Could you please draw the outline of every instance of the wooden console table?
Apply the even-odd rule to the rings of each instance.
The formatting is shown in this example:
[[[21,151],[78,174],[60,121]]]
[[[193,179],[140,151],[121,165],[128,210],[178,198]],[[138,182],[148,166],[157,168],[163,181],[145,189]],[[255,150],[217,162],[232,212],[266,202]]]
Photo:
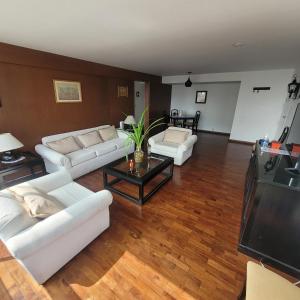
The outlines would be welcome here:
[[[283,271],[297,278],[300,278],[300,234],[299,230],[300,226],[300,178],[292,175],[284,169],[294,167],[298,159],[293,156],[262,152],[258,143],[251,159],[246,179],[244,199],[244,205],[241,223],[240,239],[238,248],[242,252],[259,260]]]

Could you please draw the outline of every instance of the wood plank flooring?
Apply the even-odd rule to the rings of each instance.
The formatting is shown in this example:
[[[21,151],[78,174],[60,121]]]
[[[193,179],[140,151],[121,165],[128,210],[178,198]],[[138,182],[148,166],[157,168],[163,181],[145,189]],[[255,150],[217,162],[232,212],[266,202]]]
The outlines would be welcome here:
[[[35,283],[18,264],[13,258],[0,258],[0,299],[154,299],[236,299],[242,287],[245,277],[247,257],[237,252],[237,248],[245,175],[251,152],[251,146],[239,144],[228,143],[228,136],[199,133],[193,156],[183,167],[174,167],[174,178],[164,186],[142,207],[137,206],[116,195],[110,209],[111,213],[111,226],[85,249],[42,286]],[[102,173],[98,170],[79,179],[78,182],[94,191],[102,190]],[[132,190],[130,185],[122,183],[122,188]]]

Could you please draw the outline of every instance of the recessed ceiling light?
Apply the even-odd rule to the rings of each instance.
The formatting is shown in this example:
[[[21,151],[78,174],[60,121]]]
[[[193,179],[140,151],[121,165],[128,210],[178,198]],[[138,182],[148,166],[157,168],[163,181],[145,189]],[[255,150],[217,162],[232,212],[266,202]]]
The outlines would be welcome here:
[[[236,48],[245,46],[245,43],[241,42],[236,42],[232,44],[233,47],[237,47]]]

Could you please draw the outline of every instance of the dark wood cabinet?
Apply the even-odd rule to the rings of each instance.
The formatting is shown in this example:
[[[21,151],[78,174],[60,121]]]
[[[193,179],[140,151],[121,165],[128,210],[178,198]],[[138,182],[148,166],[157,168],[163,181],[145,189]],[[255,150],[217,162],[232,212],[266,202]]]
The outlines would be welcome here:
[[[300,179],[296,177],[292,177],[284,168],[295,166],[296,159],[288,155],[279,155],[265,152],[261,152],[259,145],[256,145],[256,149],[251,158],[246,178],[243,209],[240,234],[239,246],[239,250],[246,254],[262,261],[296,277],[300,278]]]

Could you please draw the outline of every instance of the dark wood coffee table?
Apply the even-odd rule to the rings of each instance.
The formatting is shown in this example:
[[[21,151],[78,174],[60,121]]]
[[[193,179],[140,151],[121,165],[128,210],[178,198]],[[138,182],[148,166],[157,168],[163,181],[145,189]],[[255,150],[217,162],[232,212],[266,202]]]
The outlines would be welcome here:
[[[125,158],[120,159],[111,163],[103,167],[103,176],[104,188],[116,193],[140,205],[142,205],[156,192],[167,182],[171,179],[173,175],[174,159],[169,157],[156,154],[151,154],[151,157],[145,157],[143,163],[139,164],[136,164],[134,171],[132,173],[129,169],[128,163]],[[122,180],[138,186],[139,192],[139,196],[135,197],[124,192],[114,187],[114,185]],[[162,175],[160,180],[158,184],[153,188],[145,195],[144,190],[145,185],[155,177],[158,175]],[[108,175],[115,177],[115,178],[108,182]],[[131,155],[129,159],[133,158]]]

